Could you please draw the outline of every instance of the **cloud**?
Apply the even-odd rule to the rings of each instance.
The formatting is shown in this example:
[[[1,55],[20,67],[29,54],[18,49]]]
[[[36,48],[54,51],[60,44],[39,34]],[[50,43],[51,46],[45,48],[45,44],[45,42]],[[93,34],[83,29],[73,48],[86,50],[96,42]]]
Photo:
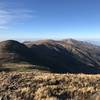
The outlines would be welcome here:
[[[0,30],[5,30],[9,28],[6,26],[0,25]]]
[[[0,3],[0,29],[5,29],[11,25],[17,23],[24,23],[26,21],[35,17],[34,13],[36,12],[29,9],[21,8],[16,7],[16,8],[7,7],[6,8],[4,4]]]

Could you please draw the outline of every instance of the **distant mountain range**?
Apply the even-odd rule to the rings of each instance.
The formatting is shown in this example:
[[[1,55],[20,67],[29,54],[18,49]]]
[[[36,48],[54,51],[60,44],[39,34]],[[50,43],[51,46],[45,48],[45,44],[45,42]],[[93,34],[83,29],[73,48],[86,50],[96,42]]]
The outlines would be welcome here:
[[[50,69],[50,71],[59,72],[63,72],[80,73],[100,73],[100,46],[97,46],[87,42],[79,41],[72,39],[66,39],[64,40],[59,41],[51,40],[42,40],[36,41],[30,42],[32,41],[27,41],[23,43],[19,43],[19,42],[13,40],[9,40],[0,42],[0,63],[14,63],[25,62],[30,63],[36,65],[43,66]]]

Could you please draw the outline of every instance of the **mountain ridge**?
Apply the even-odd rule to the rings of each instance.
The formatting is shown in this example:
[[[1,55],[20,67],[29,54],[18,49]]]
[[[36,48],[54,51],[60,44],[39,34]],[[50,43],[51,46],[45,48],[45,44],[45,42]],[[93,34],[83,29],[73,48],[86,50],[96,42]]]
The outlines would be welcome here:
[[[12,40],[9,40],[0,42],[0,63],[11,62],[16,62],[18,63],[22,61],[23,62],[27,62],[33,64],[45,66],[45,67],[50,68],[51,71],[59,72],[63,72],[82,73],[100,73],[100,47],[98,46],[96,46],[86,42],[74,40],[75,39],[66,39],[64,40],[60,40],[42,40],[30,42],[26,42],[22,43]]]

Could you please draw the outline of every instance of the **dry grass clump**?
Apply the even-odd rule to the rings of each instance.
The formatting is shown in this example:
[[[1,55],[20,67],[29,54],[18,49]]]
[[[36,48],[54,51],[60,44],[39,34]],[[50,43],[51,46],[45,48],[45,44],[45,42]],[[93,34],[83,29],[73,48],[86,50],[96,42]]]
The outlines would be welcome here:
[[[94,75],[76,74],[57,74],[35,70],[36,71],[30,72],[8,72],[10,73],[2,72],[0,74],[0,100],[69,100],[91,100],[89,99],[97,100],[95,99],[99,100],[100,96],[100,75]]]

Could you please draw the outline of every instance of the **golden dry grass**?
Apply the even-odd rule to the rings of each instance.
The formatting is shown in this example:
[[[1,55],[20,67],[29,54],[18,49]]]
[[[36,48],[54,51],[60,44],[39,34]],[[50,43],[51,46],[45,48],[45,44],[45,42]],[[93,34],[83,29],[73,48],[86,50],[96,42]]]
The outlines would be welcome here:
[[[47,72],[35,70],[36,71],[30,72],[11,72],[5,73],[7,72],[1,72],[0,75],[0,100],[100,100],[100,75],[94,75],[76,74],[59,74]]]

